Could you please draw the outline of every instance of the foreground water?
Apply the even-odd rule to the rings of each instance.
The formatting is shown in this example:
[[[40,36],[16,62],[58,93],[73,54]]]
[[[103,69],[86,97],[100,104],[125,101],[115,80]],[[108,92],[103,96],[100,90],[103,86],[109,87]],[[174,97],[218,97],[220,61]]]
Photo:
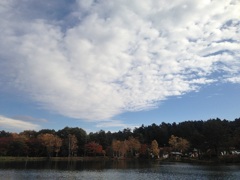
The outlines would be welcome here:
[[[49,162],[41,161],[39,162],[0,162],[0,179],[8,180],[9,179],[14,180],[47,179],[56,180],[64,179],[75,180],[79,179],[98,180],[119,180],[123,179],[125,180],[129,179],[134,180],[134,179],[139,180],[152,179],[150,180],[161,179],[165,179],[169,180],[173,179],[196,179],[230,179],[228,180],[240,179],[240,165],[202,165],[182,163],[167,163],[148,161],[108,161],[96,162],[66,161],[62,161]]]

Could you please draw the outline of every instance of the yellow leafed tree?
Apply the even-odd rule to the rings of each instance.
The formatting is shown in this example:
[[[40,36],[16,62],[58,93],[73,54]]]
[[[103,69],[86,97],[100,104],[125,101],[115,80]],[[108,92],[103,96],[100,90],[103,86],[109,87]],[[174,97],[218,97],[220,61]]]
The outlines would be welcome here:
[[[184,152],[185,151],[189,148],[190,144],[189,143],[186,139],[172,135],[171,136],[169,140],[169,145],[176,151]]]
[[[138,139],[135,138],[131,136],[132,137],[129,137],[127,142],[130,152],[132,156],[134,155],[134,151],[137,152],[138,152],[141,146],[141,145]]]
[[[158,144],[156,140],[153,140],[151,144],[151,149],[154,156],[155,157],[159,157],[159,151]]]

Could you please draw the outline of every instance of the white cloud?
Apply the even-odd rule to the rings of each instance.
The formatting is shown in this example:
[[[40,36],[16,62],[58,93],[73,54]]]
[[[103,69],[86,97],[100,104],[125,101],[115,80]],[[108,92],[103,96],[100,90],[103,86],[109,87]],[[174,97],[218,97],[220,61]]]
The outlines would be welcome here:
[[[218,1],[201,1],[183,0],[169,3],[164,1],[103,1],[99,2],[93,1],[76,1],[76,3],[63,1],[35,3],[29,0],[22,1],[14,0],[0,2],[0,21],[2,28],[0,36],[0,85],[23,93],[44,108],[69,117],[92,121],[100,121],[108,119],[127,111],[137,111],[156,107],[163,100],[171,96],[177,96],[192,91],[197,91],[202,85],[215,82],[220,79],[237,82],[233,77],[239,73],[239,25],[239,1],[224,0]],[[214,78],[210,74],[222,71],[222,77]],[[113,121],[120,126],[121,122]]]
[[[0,125],[2,129],[9,131],[14,131],[12,132],[27,130],[39,130],[40,128],[40,126],[36,124],[28,122],[26,122],[22,120],[14,119],[3,116],[0,115]]]
[[[97,123],[96,127],[99,128],[107,128],[111,127],[124,128],[128,128],[133,129],[137,127],[137,125],[130,124],[126,124],[119,120],[107,120],[105,121],[104,121]]]
[[[240,76],[236,77],[234,77],[226,78],[226,80],[232,83],[240,83]]]
[[[21,120],[21,121],[34,122],[44,122],[45,123],[49,121],[47,119],[39,118],[33,118],[35,117],[20,115],[22,116],[13,116],[12,119]]]

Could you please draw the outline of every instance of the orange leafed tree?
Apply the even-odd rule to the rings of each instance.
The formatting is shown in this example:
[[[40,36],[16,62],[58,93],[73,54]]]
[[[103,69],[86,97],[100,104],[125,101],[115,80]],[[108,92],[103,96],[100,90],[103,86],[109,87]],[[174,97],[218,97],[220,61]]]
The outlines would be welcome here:
[[[74,153],[75,155],[78,149],[78,144],[77,146],[78,141],[75,135],[69,134],[68,137],[68,142],[69,156],[68,154],[69,157],[74,155]]]
[[[172,135],[169,140],[169,145],[175,150],[182,152],[186,151],[189,147],[190,145],[188,141],[186,139]]]
[[[141,145],[138,139],[135,138],[131,136],[132,137],[129,137],[127,141],[128,147],[132,156],[134,155],[134,151],[135,153],[138,152],[141,147]]]
[[[45,134],[40,134],[38,137],[38,138],[46,148],[47,152],[49,157],[51,157],[52,152],[56,152],[56,155],[58,155],[59,150],[60,152],[60,148],[62,145],[62,139],[57,136],[56,136],[52,134],[47,133]]]
[[[54,143],[54,139],[55,139],[53,134],[49,134],[47,133],[45,134],[40,134],[38,137],[38,138],[46,148],[47,152],[49,157],[51,157],[51,153],[53,152]]]
[[[119,148],[120,155],[121,157],[125,157],[127,152],[129,149],[127,141],[125,140],[126,141],[121,141],[120,144],[120,150]]]
[[[113,140],[112,142],[113,156],[120,156],[120,153],[121,141],[117,140]]]
[[[58,155],[58,154],[63,143],[62,139],[57,136],[55,136],[54,139],[54,151],[56,154],[57,157]]]

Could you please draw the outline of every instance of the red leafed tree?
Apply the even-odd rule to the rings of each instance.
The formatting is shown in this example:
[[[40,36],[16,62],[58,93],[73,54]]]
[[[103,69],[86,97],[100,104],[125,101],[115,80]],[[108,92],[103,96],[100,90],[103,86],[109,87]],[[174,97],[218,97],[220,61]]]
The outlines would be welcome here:
[[[1,137],[0,140],[0,156],[4,156],[7,155],[9,148],[10,144],[13,140],[13,138],[11,137]]]
[[[103,149],[101,145],[95,142],[90,142],[86,144],[85,147],[85,151],[87,155],[92,155],[96,156],[98,153],[98,155],[102,155],[103,153]]]
[[[140,156],[147,156],[148,152],[148,145],[146,144],[141,144],[141,146],[139,150],[139,152]]]

